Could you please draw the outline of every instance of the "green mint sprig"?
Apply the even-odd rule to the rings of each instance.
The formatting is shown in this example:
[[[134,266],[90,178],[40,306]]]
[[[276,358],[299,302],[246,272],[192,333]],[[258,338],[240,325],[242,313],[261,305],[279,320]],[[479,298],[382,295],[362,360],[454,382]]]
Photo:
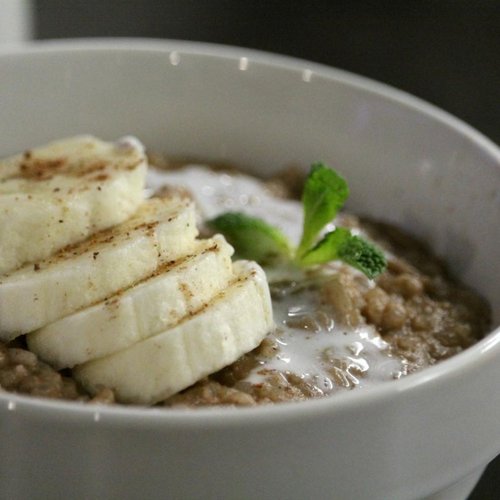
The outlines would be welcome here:
[[[302,202],[304,213],[303,228],[302,237],[297,250],[297,257],[302,257],[306,254],[314,243],[318,235],[325,225],[332,221],[349,196],[349,189],[347,183],[338,173],[321,163],[316,163],[311,166],[310,172],[305,183],[302,195]]]
[[[292,248],[288,239],[278,228],[269,224],[262,219],[250,216],[240,212],[226,212],[207,222],[210,227],[216,231],[222,233],[235,249],[236,254],[240,258],[254,260],[258,262],[263,263],[284,259],[291,259],[293,255]]]
[[[258,218],[239,212],[228,212],[208,221],[207,224],[215,231],[222,233],[233,246],[238,257],[254,260],[263,264],[279,261],[291,261],[302,267],[321,264],[338,259],[363,272],[368,278],[373,279],[386,269],[386,261],[381,249],[357,235],[352,235],[348,229],[339,226],[326,234],[318,242],[318,237],[325,226],[332,221],[345,202],[349,194],[348,186],[344,178],[323,163],[314,163],[305,182],[302,198],[304,217],[302,236],[298,247],[294,249],[285,235],[277,228]]]

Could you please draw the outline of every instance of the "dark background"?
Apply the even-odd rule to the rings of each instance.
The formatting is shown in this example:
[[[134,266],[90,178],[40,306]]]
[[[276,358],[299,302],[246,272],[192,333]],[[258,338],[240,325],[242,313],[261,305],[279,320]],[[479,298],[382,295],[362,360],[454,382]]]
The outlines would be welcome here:
[[[217,0],[39,0],[35,3],[35,37],[42,38],[109,36],[136,36],[206,41],[255,48],[299,57],[346,69],[387,83],[428,100],[468,122],[500,144],[500,0],[450,0],[390,1],[384,0],[360,2],[353,0],[329,1]]]
[[[104,36],[151,37],[203,41],[247,47],[290,55],[342,68],[390,84],[433,103],[464,120],[500,144],[500,0],[489,0],[351,1],[200,0],[39,0],[35,2],[35,37],[39,39]],[[500,498],[500,458],[488,470],[469,500],[495,500]]]

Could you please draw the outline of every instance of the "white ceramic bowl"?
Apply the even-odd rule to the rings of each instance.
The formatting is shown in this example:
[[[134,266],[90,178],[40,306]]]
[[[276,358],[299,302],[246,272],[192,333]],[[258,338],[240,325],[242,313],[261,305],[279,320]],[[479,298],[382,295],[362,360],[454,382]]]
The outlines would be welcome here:
[[[307,62],[240,49],[189,43],[121,40],[109,41],[46,43],[0,53],[0,155],[6,155],[55,138],[88,132],[110,139],[132,133],[152,149],[172,154],[231,160],[266,175],[290,163],[305,166],[320,157],[344,172],[352,188],[351,208],[401,224],[423,238],[448,259],[459,276],[489,298],[494,311],[494,326],[500,323],[499,271],[500,152],[492,143],[455,118],[409,95],[351,74]],[[174,410],[83,406],[0,393],[0,498],[207,498],[368,499],[465,498],[487,463],[500,452],[500,400],[497,389],[500,378],[500,333],[498,329],[469,350],[421,373],[365,391],[354,391],[323,400],[247,409]]]

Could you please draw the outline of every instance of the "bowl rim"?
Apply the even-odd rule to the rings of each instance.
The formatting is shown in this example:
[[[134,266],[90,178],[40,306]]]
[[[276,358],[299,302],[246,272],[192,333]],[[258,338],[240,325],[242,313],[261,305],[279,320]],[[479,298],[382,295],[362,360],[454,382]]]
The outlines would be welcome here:
[[[491,362],[500,357],[500,327],[496,326],[484,338],[464,351],[423,370],[398,380],[382,383],[367,389],[341,392],[330,397],[298,402],[288,402],[254,407],[181,408],[172,408],[84,404],[67,401],[45,399],[0,391],[0,411],[19,411],[49,419],[97,423],[140,428],[163,427],[168,423],[170,427],[197,427],[212,428],[244,425],[248,426],[277,423],[337,412],[349,411],[353,408],[362,408],[376,401],[388,401],[399,394],[417,390],[472,372],[479,364]],[[500,173],[500,148],[481,133],[455,116],[415,96],[386,84],[340,69],[294,57],[245,48],[211,43],[163,39],[133,38],[82,38],[37,41],[0,47],[0,58],[19,58],[42,54],[68,54],[76,52],[139,52],[168,54],[176,51],[182,55],[207,56],[238,61],[246,57],[247,62],[285,69],[304,71],[369,93],[373,93],[399,105],[411,108],[420,113],[441,123],[469,140],[494,160],[495,167]]]

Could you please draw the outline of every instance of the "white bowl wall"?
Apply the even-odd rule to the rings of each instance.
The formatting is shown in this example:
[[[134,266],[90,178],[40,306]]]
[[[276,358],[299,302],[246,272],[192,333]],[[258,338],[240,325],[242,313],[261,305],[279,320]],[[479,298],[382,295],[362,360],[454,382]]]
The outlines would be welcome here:
[[[352,189],[350,208],[405,226],[423,238],[451,263],[457,275],[480,291],[493,304],[495,328],[500,320],[499,268],[500,150],[469,127],[441,111],[399,91],[350,74],[311,63],[244,50],[176,42],[131,41],[51,43],[0,53],[0,156],[4,156],[64,136],[88,132],[109,140],[133,133],[151,149],[173,155],[230,160],[266,176],[291,163],[304,167],[321,158],[345,174]],[[477,472],[500,451],[500,399],[495,388],[500,380],[500,332],[496,332],[467,352],[424,372],[361,394],[348,393],[328,400],[248,410],[221,409],[193,412],[86,407],[0,394],[0,439],[5,452],[0,459],[0,490],[10,498],[45,497],[62,493],[95,498],[160,497],[162,492],[172,498],[244,498],[418,498],[432,493]]]

